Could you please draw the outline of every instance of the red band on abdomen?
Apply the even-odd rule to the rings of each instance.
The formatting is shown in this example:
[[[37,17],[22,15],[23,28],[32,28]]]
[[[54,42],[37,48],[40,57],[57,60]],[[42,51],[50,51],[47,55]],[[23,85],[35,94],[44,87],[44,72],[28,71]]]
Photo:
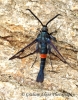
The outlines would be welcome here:
[[[42,58],[46,58],[47,54],[40,54],[41,59]]]

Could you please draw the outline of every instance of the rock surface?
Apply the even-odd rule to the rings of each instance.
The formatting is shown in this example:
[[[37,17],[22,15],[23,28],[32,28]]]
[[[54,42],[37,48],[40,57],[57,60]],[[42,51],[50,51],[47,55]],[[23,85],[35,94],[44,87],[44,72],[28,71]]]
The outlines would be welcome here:
[[[78,100],[78,0],[0,0],[0,100]],[[63,16],[59,16],[48,25],[49,33],[53,32],[53,31],[57,30],[57,32],[52,35],[55,36],[57,40],[57,44],[56,42],[55,44],[60,52],[64,57],[71,65],[71,68],[69,65],[65,64],[61,61],[52,55],[51,57],[52,61],[52,64],[54,72],[52,72],[52,69],[50,64],[49,57],[47,57],[46,65],[44,73],[45,73],[45,78],[43,83],[38,83],[35,81],[39,70],[40,65],[40,61],[39,54],[37,55],[38,57],[36,62],[32,69],[31,66],[34,61],[36,54],[32,56],[22,59],[18,59],[10,60],[8,59],[23,47],[30,43],[30,42],[36,38],[41,28],[42,28],[39,22],[32,16],[30,12],[25,9],[31,9],[45,25],[47,21],[53,17],[58,14],[60,14]],[[35,48],[31,48],[33,49],[25,52],[27,52],[31,51]]]

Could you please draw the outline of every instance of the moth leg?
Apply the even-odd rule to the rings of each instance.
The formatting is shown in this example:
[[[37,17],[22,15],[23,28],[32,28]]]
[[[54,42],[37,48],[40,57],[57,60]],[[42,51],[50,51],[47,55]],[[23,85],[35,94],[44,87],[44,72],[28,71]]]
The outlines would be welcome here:
[[[51,35],[50,36],[51,40],[55,41],[56,42],[57,42],[56,38]]]
[[[53,72],[53,69],[51,57],[50,53],[49,52],[50,62],[52,69]]]
[[[52,54],[57,57],[58,57],[58,56],[51,52],[51,47],[52,46],[48,45],[48,51],[50,59],[50,63],[52,68],[52,71],[49,70],[49,71],[55,73],[59,73],[57,71],[53,70],[52,62],[51,58],[51,54]]]
[[[52,60],[51,59],[51,54],[50,56],[51,52],[51,48],[49,44],[48,47],[48,51],[50,59],[50,62],[52,69],[53,72]]]
[[[31,67],[31,69],[36,62],[37,56],[36,56],[34,61]]]
[[[57,42],[56,38],[53,36],[52,35],[52,34],[57,32],[57,30],[54,31],[50,33],[49,33],[51,40],[55,41],[56,42]]]
[[[39,42],[36,46],[37,54],[39,51]],[[35,59],[31,67],[31,69],[36,62],[37,56],[37,55],[36,55]]]
[[[50,45],[48,45],[48,50],[50,59],[50,63],[53,71],[53,68],[51,58],[51,54],[50,56],[51,50]]]
[[[52,34],[57,32],[57,30],[54,31],[49,34],[52,35]]]

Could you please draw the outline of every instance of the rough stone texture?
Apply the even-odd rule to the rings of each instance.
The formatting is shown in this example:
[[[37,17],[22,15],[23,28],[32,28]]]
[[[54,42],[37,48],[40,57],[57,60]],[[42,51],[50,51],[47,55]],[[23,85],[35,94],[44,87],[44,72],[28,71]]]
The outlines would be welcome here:
[[[78,0],[0,0],[0,100],[78,100]],[[34,60],[36,55],[28,57],[29,58],[19,59],[15,59],[11,61],[8,59],[23,47],[28,44],[33,40],[35,39],[41,27],[40,23],[33,17],[29,11],[26,11],[27,8],[31,9],[40,19],[44,24],[50,19],[56,15],[56,14],[60,14],[63,16],[60,16],[53,21],[48,25],[49,32],[53,32],[53,31],[57,30],[57,33],[52,34],[56,37],[58,43],[55,43],[61,53],[67,60],[71,65],[71,67],[66,64],[65,64],[55,57],[52,56],[52,58],[53,70],[56,72],[52,72],[51,66],[50,64],[49,57],[47,57],[47,60],[45,70],[45,78],[43,83],[39,83],[35,82],[36,78],[37,75],[39,70],[40,58],[38,57],[37,61],[33,68],[31,68],[31,66]]]

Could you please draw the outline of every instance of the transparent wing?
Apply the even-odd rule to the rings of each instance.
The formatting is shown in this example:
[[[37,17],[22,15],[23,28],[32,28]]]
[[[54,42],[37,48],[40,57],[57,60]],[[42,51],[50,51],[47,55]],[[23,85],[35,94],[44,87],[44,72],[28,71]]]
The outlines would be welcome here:
[[[16,58],[21,59],[34,54],[37,50],[36,47],[36,43],[37,43],[36,39],[29,44],[23,48],[10,58],[8,59],[11,60]]]
[[[51,53],[55,56],[59,58],[62,62],[67,63],[70,67],[70,65],[61,54],[57,49],[55,45],[54,45],[52,41],[50,41],[50,45],[49,43],[51,49],[50,53]]]

